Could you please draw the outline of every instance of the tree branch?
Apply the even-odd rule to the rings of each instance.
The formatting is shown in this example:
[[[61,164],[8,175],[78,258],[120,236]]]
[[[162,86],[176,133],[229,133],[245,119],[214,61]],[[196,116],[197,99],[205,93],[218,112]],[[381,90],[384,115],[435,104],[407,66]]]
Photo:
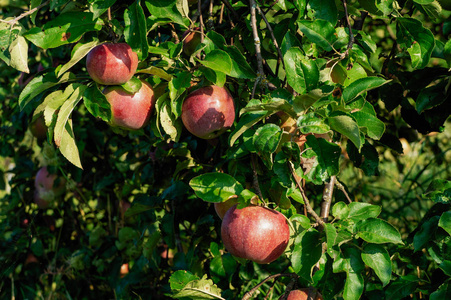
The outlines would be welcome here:
[[[49,4],[50,2],[50,0],[48,0],[38,6],[23,13],[11,20],[6,20],[0,19],[0,22],[6,23],[11,25],[11,27],[15,24],[20,20],[25,17],[32,14],[43,7]]]
[[[329,182],[325,184],[324,190],[323,191],[323,195],[321,207],[321,211],[320,216],[324,222],[327,222],[330,212],[330,208],[332,200],[333,193],[336,180],[336,176],[332,176]]]
[[[294,178],[304,200],[305,207],[307,210],[314,218],[321,228],[324,227],[324,222],[313,209],[311,206],[307,197],[304,190],[301,185],[295,173],[295,171],[292,165],[291,164],[289,165],[293,178]]]
[[[348,11],[347,6],[347,2],[346,0],[342,0],[343,5],[345,13],[346,21],[348,26],[349,32],[349,40],[346,51],[341,55],[342,57],[343,58],[347,56],[355,41],[355,39],[352,30],[352,25],[351,27]]]
[[[292,277],[297,278],[298,276],[297,274],[293,273],[278,273],[280,274],[276,274],[269,276],[262,281],[254,287],[248,292],[243,296],[242,300],[247,300],[251,298],[252,296],[258,289],[262,285],[266,282],[272,279],[274,279],[280,277]]]

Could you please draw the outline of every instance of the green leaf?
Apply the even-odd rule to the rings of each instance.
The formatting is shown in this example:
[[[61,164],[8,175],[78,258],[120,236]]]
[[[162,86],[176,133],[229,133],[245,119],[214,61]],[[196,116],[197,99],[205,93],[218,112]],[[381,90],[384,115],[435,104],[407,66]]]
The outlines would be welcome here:
[[[291,259],[292,266],[295,272],[304,279],[312,283],[312,273],[313,269],[316,264],[320,259],[322,254],[322,248],[321,243],[320,234],[316,229],[310,228],[309,230],[305,230],[300,233],[296,238],[294,242],[294,247]]]
[[[11,44],[9,48],[10,54],[10,66],[20,71],[27,73],[29,73],[28,62],[28,45],[24,37],[22,36],[18,36]]]
[[[59,70],[57,74],[57,77],[59,77],[75,65],[89,53],[91,49],[92,49],[101,43],[97,40],[83,44],[77,44],[72,52],[70,61],[63,65]]]
[[[232,62],[231,58],[228,53],[222,50],[217,49],[208,53],[203,60],[198,61],[205,66],[215,71],[218,71],[226,74],[229,75],[231,74],[232,66]]]
[[[195,192],[196,196],[204,201],[213,203],[222,202],[232,197],[240,194],[243,190],[242,185],[230,175],[223,173],[208,173],[197,176],[191,179],[189,184]]]
[[[359,96],[368,91],[379,87],[389,82],[391,82],[380,77],[369,76],[371,77],[360,78],[354,81],[346,87],[343,91],[342,98],[347,104]]]
[[[297,125],[300,131],[305,134],[310,133],[322,134],[327,132],[330,131],[330,127],[325,123],[324,119],[317,116],[314,112],[311,112],[300,116],[297,120]]]
[[[364,287],[364,279],[361,273],[349,272],[347,272],[347,275],[345,284],[343,292],[343,296],[344,300],[356,300],[360,299],[363,293]]]
[[[325,20],[317,19],[313,21],[302,20],[298,22],[299,28],[307,37],[312,43],[316,44],[320,47],[326,51],[332,51],[333,49],[332,45],[336,42],[337,38],[335,35],[335,30],[334,25]]]
[[[257,112],[247,113],[241,116],[240,117],[234,131],[229,135],[229,146],[232,147],[235,143],[238,138],[246,131],[254,125],[262,120],[266,117],[268,113],[265,111],[259,111]]]
[[[343,292],[343,299],[360,299],[363,292],[364,286],[364,280],[362,274],[365,267],[361,257],[361,252],[359,249],[347,246],[344,246],[341,253],[339,255],[333,262],[333,273],[346,272],[347,276]]]
[[[129,6],[129,8],[125,10],[124,14],[124,18],[125,26],[124,33],[125,41],[129,44],[133,51],[137,53],[139,60],[144,60],[148,57],[148,53],[147,30],[146,19],[143,9],[140,4],[140,0],[137,0]]]
[[[171,81],[173,77],[173,76],[162,69],[154,66],[150,66],[149,68],[143,69],[138,70],[136,73],[141,73],[150,74],[158,77],[167,81]]]
[[[347,218],[351,219],[356,222],[362,220],[364,220],[368,218],[374,218],[378,217],[381,212],[381,207],[379,206],[361,202],[353,202],[348,205],[349,211],[347,217]]]
[[[327,251],[332,258],[333,256],[333,248],[336,244],[337,234],[337,230],[333,224],[329,223],[325,223],[325,227],[324,228],[326,235],[327,247]]]
[[[67,73],[58,80],[55,76],[55,74],[50,72],[42,76],[38,76],[32,79],[22,91],[19,96],[19,105],[21,110],[37,96],[41,93],[61,83],[68,81],[74,75],[70,73]]]
[[[114,5],[114,3],[118,0],[95,0],[91,5],[91,10],[93,11],[94,15],[94,19],[98,18],[99,17],[109,9],[107,8],[109,8]]]
[[[341,148],[334,143],[330,143],[324,139],[320,138],[319,139],[312,135],[308,135],[307,138],[306,147],[311,149],[315,156],[318,164],[312,168],[309,173],[316,173],[319,178],[324,182],[328,178],[334,175],[337,175],[339,171],[339,160],[341,153]]]
[[[448,99],[446,93],[447,90],[446,87],[448,83],[448,78],[435,85],[427,87],[421,90],[415,101],[416,103],[415,107],[418,113],[420,114],[426,110],[433,108],[440,105]]]
[[[385,221],[381,219],[373,218],[368,218],[358,223],[357,223],[354,229],[354,233],[367,242],[377,244],[387,243],[402,244],[401,236],[397,229],[392,225]]]
[[[265,124],[257,129],[254,135],[253,140],[254,147],[258,153],[273,153],[276,151],[281,140],[283,131],[280,127],[274,124]]]
[[[247,62],[246,59],[236,46],[226,46],[224,50],[225,50],[230,57],[231,58],[232,66],[230,73],[230,76],[237,78],[246,79],[253,79],[257,76],[255,72],[250,66]]]
[[[226,300],[221,297],[221,290],[215,285],[211,279],[207,279],[206,274],[202,279],[196,280],[191,281],[185,285],[182,289],[172,296],[173,298],[180,299],[180,298],[185,299],[196,299],[200,300],[207,299],[219,299]]]
[[[83,169],[80,159],[79,152],[75,140],[74,136],[72,123],[72,119],[68,119],[63,130],[60,141],[59,149],[62,155],[70,162],[78,168]],[[57,123],[58,126],[58,120]]]
[[[412,276],[404,276],[400,277],[391,283],[385,291],[385,299],[390,300],[396,300],[401,299],[410,295],[414,293],[418,285],[419,279]]]
[[[451,200],[451,181],[440,179],[434,179],[429,185],[423,197],[427,199],[432,200],[437,203],[449,203]]]
[[[356,120],[359,127],[364,127],[368,136],[373,139],[378,140],[381,138],[385,130],[385,124],[381,121],[375,116],[361,111],[357,111],[352,113],[352,115]]]
[[[159,119],[161,126],[165,132],[169,135],[172,141],[177,142],[178,142],[179,139],[182,131],[182,125],[180,121],[180,119],[175,118],[174,114],[172,113],[170,103],[166,100],[160,108],[159,113]]]
[[[129,94],[134,94],[138,92],[141,89],[142,85],[142,81],[136,77],[134,75],[130,80],[120,86]]]
[[[273,169],[275,174],[277,175],[280,185],[285,186],[283,187],[287,188],[291,187],[292,183],[291,177],[292,177],[291,171],[288,165],[288,161],[286,155],[282,152],[278,152],[275,157]]]
[[[385,287],[390,281],[392,270],[391,262],[390,257],[388,252],[382,245],[372,244],[367,244],[364,248],[364,250],[361,255],[362,255],[362,259],[365,264],[374,270],[375,273],[381,281]]]
[[[359,150],[362,145],[359,128],[358,125],[354,119],[347,115],[338,115],[336,116],[328,117],[327,120],[329,124],[330,128],[336,131],[350,139]]]
[[[450,236],[451,234],[451,211],[447,211],[442,214],[439,221],[438,226],[441,227],[447,231]]]
[[[294,90],[300,94],[304,94],[314,89],[318,84],[320,75],[318,66],[314,59],[305,58],[300,48],[294,47],[289,49],[283,57],[285,64],[287,79],[288,83],[292,86]]]
[[[422,249],[426,243],[430,241],[434,236],[435,231],[437,230],[437,226],[439,221],[439,216],[433,216],[433,217],[425,221],[421,226],[418,232],[415,233],[413,240],[414,251],[418,251]]]
[[[334,25],[337,23],[338,19],[338,10],[335,2],[327,0],[317,0],[313,1],[309,1],[309,5],[313,12],[312,17],[314,19],[322,19],[327,21]]]
[[[360,151],[351,143],[347,143],[346,148],[350,159],[351,159],[355,166],[363,170],[364,174],[367,176],[373,176],[378,174],[379,159],[379,155],[377,149],[366,140]]]
[[[102,28],[103,22],[100,18],[94,19],[93,13],[87,12],[70,12],[66,13],[62,13],[44,25],[43,29],[36,27],[32,28],[23,36],[37,46],[44,49],[55,48],[60,46],[78,41],[84,33],[91,31],[97,31]]]
[[[84,92],[87,87],[83,85],[79,84],[71,84],[74,91],[68,99],[63,104],[60,109],[55,127],[54,138],[55,144],[59,147],[61,146],[61,142],[62,136],[66,128],[66,124],[73,110],[77,105],[82,98]]]
[[[112,116],[111,107],[110,103],[107,100],[105,96],[99,89],[97,85],[92,86],[87,88],[83,95],[84,104],[88,111],[95,117],[101,118],[103,121],[108,122],[110,121]]]
[[[397,26],[396,35],[398,44],[402,47],[406,48],[411,58],[413,69],[421,69],[427,66],[431,57],[432,52],[435,46],[435,41],[434,36],[431,31],[423,26],[422,22],[416,19],[399,17],[400,18],[396,18]]]
[[[341,220],[349,218],[348,217],[350,209],[346,204],[346,203],[340,201],[340,202],[335,203],[332,208],[332,216],[333,216],[337,219],[341,219]],[[354,202],[352,203],[356,203],[358,202]]]
[[[188,271],[182,270],[178,270],[173,273],[170,277],[169,282],[170,286],[173,291],[177,291],[181,290],[190,282],[194,280],[198,280],[200,278]]]
[[[251,105],[249,105],[245,107],[240,110],[240,115],[244,114],[244,113],[256,111],[261,111],[267,113],[275,113],[280,111],[284,111],[290,115],[296,115],[292,108],[292,105],[285,100],[275,100],[273,97],[273,101],[268,103],[259,103]]]
[[[436,291],[430,294],[430,300],[437,300],[450,299],[451,297],[451,284],[448,282],[446,282],[440,286]]]
[[[293,109],[294,109],[296,113],[301,113],[305,112],[313,105],[319,100],[322,98],[327,97],[328,94],[324,93],[321,89],[315,89],[305,94],[299,95],[294,98],[293,105]]]
[[[47,127],[51,127],[53,120],[56,119],[57,114],[56,113],[64,103],[73,93],[76,86],[72,85],[68,85],[64,91],[58,90],[49,94],[44,100],[38,107],[35,111],[44,111],[44,116],[45,122]]]
[[[156,1],[154,0],[146,0],[145,3],[151,15],[154,17],[162,19],[169,19],[181,25],[185,26],[183,18],[180,12],[177,7],[177,0]]]

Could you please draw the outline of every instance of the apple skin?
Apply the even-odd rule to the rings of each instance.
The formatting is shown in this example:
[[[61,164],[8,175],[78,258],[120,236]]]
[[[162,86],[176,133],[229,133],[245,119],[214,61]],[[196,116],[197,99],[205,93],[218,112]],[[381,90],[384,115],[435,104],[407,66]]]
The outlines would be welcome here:
[[[234,256],[250,260],[260,264],[264,264],[271,263],[283,254],[288,244],[290,236],[289,226],[285,217],[283,214],[274,210],[260,206],[253,205],[240,209],[235,205],[227,211],[222,222],[221,231],[222,240],[227,250]]]
[[[236,204],[237,204],[237,198],[233,198],[225,201],[224,202],[214,203],[214,207],[217,214],[221,219],[223,219],[227,211]]]
[[[47,132],[48,128],[45,124],[44,116],[42,115],[41,115],[33,121],[32,122],[29,127],[32,134],[35,137],[39,140],[43,140],[47,138]]]
[[[41,167],[38,171],[35,177],[34,186],[35,184],[34,200],[39,208],[47,208],[51,202],[56,198],[61,196],[65,193],[66,189],[66,180],[56,174],[49,174],[47,167]]]
[[[189,94],[185,99],[182,106],[182,121],[187,130],[197,137],[204,139],[212,139],[220,135],[232,126],[235,119],[235,106],[233,98],[226,88],[212,85],[200,88]]]
[[[191,56],[194,53],[197,46],[201,41],[201,36],[200,29],[201,28],[197,27],[192,30],[187,30],[183,33],[182,37],[183,43],[183,51],[187,56]]]
[[[86,68],[91,78],[96,82],[103,85],[120,85],[125,83],[130,80],[137,70],[138,62],[138,57],[136,53],[132,51],[131,47],[125,43],[104,43],[93,48],[88,54],[86,60]]]
[[[290,292],[287,298],[287,300],[307,300],[310,292],[310,299],[315,300],[323,300],[323,298],[321,294],[316,290],[315,289],[303,288],[304,289],[293,290]]]
[[[142,85],[139,91],[134,94],[128,92],[120,86],[110,86],[105,88],[103,93],[111,106],[112,117],[110,123],[111,126],[118,127],[128,130],[137,130],[143,128],[148,122],[155,105],[156,98],[155,98],[153,89],[148,82],[142,80]]]

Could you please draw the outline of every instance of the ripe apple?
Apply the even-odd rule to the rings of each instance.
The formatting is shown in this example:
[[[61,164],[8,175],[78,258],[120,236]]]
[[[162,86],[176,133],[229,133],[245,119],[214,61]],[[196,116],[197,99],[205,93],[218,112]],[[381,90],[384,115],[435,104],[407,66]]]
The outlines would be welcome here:
[[[237,204],[237,198],[232,198],[223,202],[215,203],[214,202],[214,207],[216,212],[218,216],[222,219],[224,218],[224,216],[229,209],[236,204]]]
[[[156,101],[152,87],[145,81],[141,80],[142,84],[141,88],[133,95],[120,86],[111,86],[104,88],[103,93],[111,106],[112,117],[110,125],[124,129],[131,130],[136,130],[144,127],[148,123]]]
[[[235,119],[235,109],[234,100],[226,88],[212,85],[200,88],[189,94],[185,99],[182,106],[182,122],[189,132],[198,137],[204,139],[211,139],[217,137],[231,127]]]
[[[138,61],[138,57],[136,53],[132,51],[131,47],[125,43],[104,43],[93,48],[88,54],[86,60],[86,64],[87,70],[91,78],[98,83],[104,85],[120,85],[125,83],[130,80],[137,70]]]
[[[43,167],[38,170],[35,179],[35,187],[34,200],[39,208],[44,208],[48,207],[49,203],[64,194],[66,187],[66,180],[58,175],[53,173],[49,173],[47,167]]]
[[[288,294],[287,300],[305,300],[309,299],[316,300],[322,300],[323,298],[322,296],[316,289],[302,288],[303,289],[293,290]]]
[[[183,51],[186,55],[190,56],[194,53],[197,46],[201,41],[201,37],[200,28],[196,27],[192,30],[187,30],[183,33],[182,37],[183,43]]]
[[[46,138],[47,136],[47,131],[48,129],[46,125],[45,124],[45,120],[43,114],[41,115],[31,122],[29,127],[32,134],[35,137],[39,140],[42,140]]]
[[[122,278],[126,276],[129,272],[129,264],[127,263],[125,263],[121,265],[120,272],[120,278]]]
[[[253,205],[240,209],[235,205],[227,211],[222,222],[221,230],[222,240],[227,250],[233,255],[237,257],[248,259],[260,264],[264,264],[272,262],[282,255],[287,247],[290,236],[289,226],[285,217],[283,214],[274,210],[260,206]]]

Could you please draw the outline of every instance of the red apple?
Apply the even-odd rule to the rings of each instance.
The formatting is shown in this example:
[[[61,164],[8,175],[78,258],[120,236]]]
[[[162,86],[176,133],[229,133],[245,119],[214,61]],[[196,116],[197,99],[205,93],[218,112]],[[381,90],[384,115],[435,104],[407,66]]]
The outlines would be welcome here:
[[[289,294],[287,300],[305,300],[309,299],[316,300],[322,300],[323,298],[321,294],[315,289],[303,288],[304,289],[292,290]]]
[[[136,53],[132,51],[131,47],[125,43],[104,43],[93,48],[87,55],[86,64],[87,70],[92,79],[98,83],[104,85],[120,85],[125,83],[130,80],[137,70],[138,61],[138,57]]]
[[[138,92],[133,95],[120,86],[112,86],[105,88],[103,92],[111,107],[112,114],[111,125],[119,128],[130,130],[136,130],[142,128],[148,123],[156,101],[152,87],[146,81],[142,81],[142,85]]]
[[[226,88],[216,86],[212,86],[202,87],[189,94],[185,99],[182,106],[182,121],[187,130],[197,137],[204,139],[211,139],[220,135],[233,125],[235,118],[235,109],[234,100]]]
[[[194,53],[197,46],[201,41],[201,36],[200,29],[201,28],[197,27],[192,30],[187,30],[183,33],[182,37],[183,43],[183,51],[186,55],[190,56]]]
[[[283,214],[274,210],[260,206],[253,205],[240,209],[235,205],[227,211],[224,217],[221,228],[222,240],[227,250],[233,255],[237,257],[248,259],[257,263],[264,264],[272,262],[282,255],[287,247],[290,236],[289,226],[285,217]]]
[[[216,212],[218,216],[222,219],[224,218],[224,216],[229,209],[236,204],[237,204],[237,198],[232,198],[223,202],[215,203],[214,202],[214,207]]]
[[[42,140],[46,138],[47,136],[47,131],[48,129],[45,123],[45,120],[43,114],[42,114],[34,120],[31,123],[29,127],[32,134],[35,137],[39,140]]]
[[[56,174],[49,173],[47,167],[43,167],[38,170],[35,179],[35,187],[34,200],[40,208],[44,208],[48,207],[49,203],[56,198],[61,196],[65,192],[66,188],[66,180]]]
[[[125,263],[121,265],[120,272],[120,278],[122,278],[128,274],[129,272],[129,264],[127,263]]]

